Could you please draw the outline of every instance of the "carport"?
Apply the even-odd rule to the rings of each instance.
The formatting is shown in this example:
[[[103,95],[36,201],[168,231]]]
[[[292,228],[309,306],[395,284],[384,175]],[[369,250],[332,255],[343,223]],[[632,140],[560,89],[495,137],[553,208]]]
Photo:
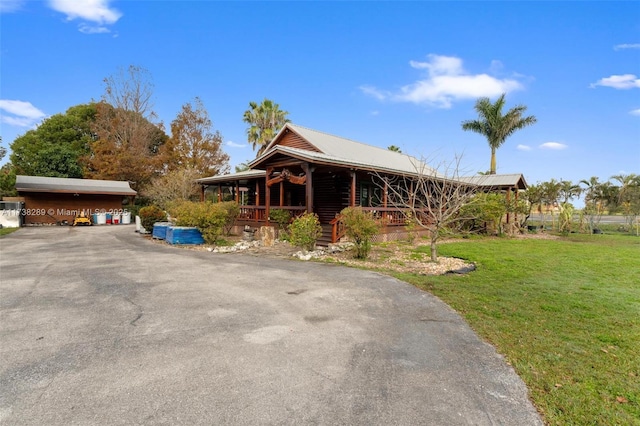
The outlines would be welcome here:
[[[74,217],[83,211],[88,215],[95,213],[121,213],[127,205],[131,204],[137,192],[130,187],[129,182],[125,181],[97,180],[31,176],[17,175],[16,180],[16,189],[24,202],[23,212],[25,225],[43,224],[54,224],[73,221]]]

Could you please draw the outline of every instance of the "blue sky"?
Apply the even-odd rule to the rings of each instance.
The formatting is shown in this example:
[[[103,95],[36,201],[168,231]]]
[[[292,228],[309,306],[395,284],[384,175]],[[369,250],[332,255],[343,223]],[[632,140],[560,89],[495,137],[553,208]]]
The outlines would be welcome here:
[[[640,173],[640,2],[363,2],[275,2],[53,0],[39,1],[0,0],[0,102],[2,145],[6,146],[46,117],[101,97],[105,78],[132,64],[148,69],[154,80],[155,109],[167,128],[184,104],[200,96],[216,128],[223,135],[232,166],[256,156],[246,142],[246,124],[241,121],[249,102],[270,98],[286,110],[294,123],[385,148],[393,144],[410,154],[442,162],[463,154],[463,169],[471,174],[489,169],[490,151],[483,136],[461,131],[461,121],[475,118],[474,103],[479,96],[494,98],[506,91],[508,108],[523,103],[539,122],[515,134],[497,151],[498,173],[523,173],[529,184],[554,178],[576,181],[596,175],[605,180],[617,173]]]

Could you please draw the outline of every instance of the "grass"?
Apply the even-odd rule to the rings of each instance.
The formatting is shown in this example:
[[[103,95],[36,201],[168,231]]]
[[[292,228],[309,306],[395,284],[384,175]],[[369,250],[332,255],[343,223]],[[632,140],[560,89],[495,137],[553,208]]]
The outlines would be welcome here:
[[[7,235],[16,231],[21,228],[0,228],[0,237]]]
[[[527,384],[533,401],[549,425],[640,425],[640,238],[627,235],[574,235],[558,240],[522,239],[506,239],[498,238],[442,244],[439,248],[439,255],[465,258],[475,262],[478,268],[476,272],[463,276],[421,276],[409,274],[394,274],[400,278],[436,295],[462,314],[475,331],[497,348]],[[417,248],[417,253],[428,253],[428,246]]]

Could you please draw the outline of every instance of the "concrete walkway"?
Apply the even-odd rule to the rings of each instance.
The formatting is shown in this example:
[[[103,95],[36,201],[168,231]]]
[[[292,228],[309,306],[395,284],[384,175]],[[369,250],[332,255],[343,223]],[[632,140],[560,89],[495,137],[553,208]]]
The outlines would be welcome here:
[[[395,279],[375,273],[333,265],[273,259],[240,254],[224,255],[169,247],[147,241],[128,226],[74,228],[26,228],[0,239],[0,425],[118,425],[122,424],[247,425],[265,424],[380,425],[533,425],[543,424],[527,397],[525,385],[492,347],[480,341],[455,312],[431,295]]]

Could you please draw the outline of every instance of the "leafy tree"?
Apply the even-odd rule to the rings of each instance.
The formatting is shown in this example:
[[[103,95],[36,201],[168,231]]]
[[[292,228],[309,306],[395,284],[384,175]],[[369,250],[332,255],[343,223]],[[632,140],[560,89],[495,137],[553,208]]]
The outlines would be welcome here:
[[[168,170],[187,168],[195,171],[198,177],[212,176],[229,172],[229,157],[222,149],[223,138],[218,131],[212,132],[212,123],[202,101],[196,97],[193,103],[185,103],[180,112],[171,124],[171,137],[161,150],[165,156],[164,160]]]
[[[535,116],[531,116],[523,117],[522,114],[526,111],[527,106],[519,105],[509,110],[503,115],[502,111],[505,104],[505,94],[502,94],[493,104],[489,98],[480,98],[476,101],[475,108],[479,117],[475,120],[462,121],[462,129],[466,131],[470,131],[478,133],[486,137],[491,150],[491,157],[490,174],[496,174],[496,151],[506,140],[510,136],[516,131],[530,125],[534,124],[537,120]]]
[[[250,125],[247,129],[248,140],[254,150],[258,149],[256,155],[259,156],[263,153],[266,147],[272,140],[283,126],[290,121],[287,117],[289,113],[279,109],[279,105],[270,100],[265,98],[260,104],[253,102],[249,102],[249,109],[243,114],[243,121]]]
[[[28,131],[23,135],[15,139],[11,145],[12,153],[10,157],[18,173],[27,175],[40,176],[79,178],[83,177],[82,157],[88,154],[90,146],[96,135],[90,130],[96,116],[96,104],[90,103],[71,107],[63,114],[56,114],[44,120],[36,129]]]
[[[186,167],[185,168],[173,170],[161,176],[154,178],[151,183],[144,189],[143,194],[159,206],[166,209],[172,203],[178,201],[191,200],[193,201],[198,200],[200,187],[195,180],[202,176],[197,170]]]
[[[397,146],[393,145],[390,145],[387,149],[390,151],[395,152],[402,153],[401,149]]]
[[[2,146],[0,146],[0,160],[2,160],[5,156],[7,152],[6,148]],[[0,135],[0,143],[2,142],[2,138]]]
[[[556,179],[552,179],[548,182],[544,182],[541,184],[542,190],[542,203],[547,207],[547,211],[550,215],[552,224],[552,229],[554,226],[554,210],[558,205],[558,200],[560,196],[561,187],[562,187],[561,183],[555,180]],[[545,216],[543,211],[543,226]]]
[[[248,162],[243,162],[235,166],[235,173],[237,173],[250,170],[249,165],[248,167]]]
[[[588,221],[589,228],[591,233],[597,227],[604,212],[606,206],[607,196],[607,184],[600,182],[598,177],[593,176],[588,180],[582,180],[579,182],[585,186],[585,207],[583,211]]]
[[[625,217],[626,225],[630,231],[633,226],[633,224],[640,212],[640,175],[632,174],[621,174],[612,176],[612,178],[620,183],[620,186],[618,192],[618,203]]]
[[[544,190],[542,184],[536,184],[534,185],[530,185],[523,193],[523,197],[527,205],[527,209],[525,212],[526,216],[524,222],[525,224],[530,217],[534,207],[536,205],[538,213],[542,214],[542,204],[544,197]]]
[[[8,163],[3,165],[0,169],[0,197],[10,197],[17,196],[18,194],[15,188],[16,178],[16,174],[15,167],[10,163]]]
[[[92,178],[103,179],[126,180],[131,182],[134,188],[139,189],[148,184],[161,168],[158,152],[167,139],[161,123],[156,123],[157,116],[153,110],[152,99],[152,85],[148,71],[139,67],[131,66],[125,71],[121,69],[117,75],[104,78],[105,91],[100,102],[96,106],[97,112],[93,130],[97,138],[91,145],[91,152],[84,160],[87,175]]]

